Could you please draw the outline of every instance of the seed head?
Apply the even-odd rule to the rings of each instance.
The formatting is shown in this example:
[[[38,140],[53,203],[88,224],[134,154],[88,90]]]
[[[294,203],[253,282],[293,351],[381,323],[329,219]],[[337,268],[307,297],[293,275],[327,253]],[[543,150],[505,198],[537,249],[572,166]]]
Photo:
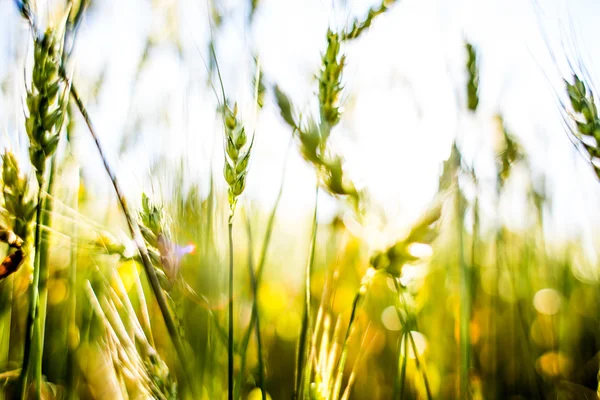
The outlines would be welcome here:
[[[573,83],[565,81],[567,91],[574,114],[570,114],[576,126],[578,135],[576,135],[578,139],[588,153],[597,176],[600,178],[600,169],[595,162],[600,158],[600,121],[595,103],[593,92],[587,88],[585,83],[575,74],[573,74]]]
[[[142,196],[142,209],[139,214],[139,226],[143,237],[146,243],[151,261],[158,270],[159,275],[164,275],[164,283],[169,289],[178,277],[180,265],[182,257],[195,251],[195,246],[191,244],[185,246],[181,246],[172,241],[171,227],[168,216],[164,208],[161,204],[154,202],[144,193]]]
[[[323,144],[327,141],[330,131],[340,120],[339,98],[342,87],[341,80],[342,71],[345,65],[345,55],[340,56],[340,36],[328,29],[327,36],[328,47],[322,57],[322,65],[319,78],[319,98],[321,122],[325,127],[321,131],[323,138]]]
[[[340,55],[340,48],[342,39],[346,34],[338,34],[328,29],[327,36],[327,48],[322,57],[322,64],[318,78],[319,88],[318,94],[320,115],[320,120],[313,118],[308,118],[300,122],[295,119],[291,100],[279,87],[275,87],[276,102],[279,107],[281,116],[299,138],[300,151],[304,159],[313,164],[318,174],[320,183],[328,192],[334,195],[349,196],[357,210],[360,208],[361,197],[352,182],[344,175],[342,158],[332,153],[328,147],[328,141],[332,128],[340,122],[341,111],[339,98],[342,89],[341,80],[343,69],[345,65],[345,55]],[[225,177],[230,176],[226,166]]]
[[[353,184],[344,173],[343,166],[343,161],[341,157],[331,153],[328,149],[326,140],[327,136],[322,133],[325,131],[329,131],[330,127],[326,122],[318,125],[313,118],[308,118],[302,126],[296,123],[292,113],[292,105],[288,96],[280,89],[276,87],[276,97],[282,118],[290,125],[299,138],[300,150],[302,157],[312,164],[316,169],[323,187],[331,194],[336,195],[349,196],[358,210],[361,198],[359,193]]]
[[[249,145],[247,135],[245,129],[237,115],[238,111],[237,104],[235,104],[232,110],[228,105],[224,105],[225,144],[225,151],[224,176],[228,186],[228,199],[230,207],[230,221],[233,216],[238,197],[242,194],[245,188],[247,174],[249,166],[250,156],[253,145],[253,137]]]
[[[17,160],[12,152],[6,151],[2,158],[3,163],[2,170],[2,192],[4,200],[4,206],[7,212],[6,219],[9,221],[10,227],[15,234],[26,242],[29,241],[31,227],[36,209],[36,203],[31,195],[28,180],[25,176],[21,174]]]
[[[177,393],[177,383],[174,378],[165,362],[159,357],[157,353],[154,353],[144,358],[144,365],[151,382],[151,391],[155,397],[170,400],[174,400],[178,398]]]
[[[465,47],[467,51],[467,60],[466,67],[468,75],[467,90],[467,106],[470,111],[476,111],[479,101],[478,93],[479,83],[479,74],[477,62],[477,56],[476,52],[474,48],[470,43],[466,43]]]
[[[142,208],[139,213],[140,221],[140,225],[143,226],[142,233],[145,239],[154,247],[156,247],[156,238],[160,235],[168,234],[170,230],[169,223],[165,209],[161,204],[154,202],[144,193],[142,195]]]
[[[52,30],[48,29],[43,36],[34,41],[34,60],[31,86],[27,96],[27,103],[28,115],[26,121],[26,130],[30,141],[29,148],[31,161],[36,171],[36,175],[40,183],[45,171],[46,160],[54,154],[59,142],[59,135],[64,119],[67,90],[59,93],[63,85],[58,72],[61,60],[61,48],[59,39]]]
[[[354,21],[351,28],[349,30],[342,33],[342,40],[350,40],[358,38],[362,33],[370,27],[376,17],[386,12],[391,5],[398,0],[383,0],[379,6],[370,8],[365,19],[361,21],[357,20]]]

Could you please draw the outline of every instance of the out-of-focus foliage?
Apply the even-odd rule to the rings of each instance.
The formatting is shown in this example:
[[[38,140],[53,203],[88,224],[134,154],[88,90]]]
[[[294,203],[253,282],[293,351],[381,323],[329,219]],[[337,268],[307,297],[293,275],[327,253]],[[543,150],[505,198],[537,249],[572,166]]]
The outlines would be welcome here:
[[[540,189],[527,152],[502,116],[486,116],[479,104],[484,91],[475,46],[465,44],[467,81],[460,91],[467,94],[459,118],[496,123],[493,152],[480,152],[491,171],[480,171],[466,154],[470,138],[459,131],[440,170],[438,193],[415,221],[402,221],[406,229],[377,242],[367,223],[378,211],[355,181],[335,137],[340,126],[351,123],[350,112],[344,113],[346,68],[354,43],[358,44],[382,14],[398,6],[389,0],[377,3],[347,27],[326,30],[314,82],[313,107],[302,108],[267,75],[256,74],[256,114],[275,110],[279,129],[298,144],[291,147],[316,176],[317,193],[333,205],[335,217],[299,212],[281,212],[278,196],[274,209],[245,199],[247,179],[261,178],[249,172],[261,144],[259,130],[249,139],[246,129],[255,128],[243,106],[214,110],[225,114],[225,133],[217,132],[220,165],[199,178],[185,160],[168,160],[169,138],[152,170],[152,194],[127,199],[141,231],[184,348],[185,360],[179,359],[133,241],[114,198],[103,195],[92,160],[77,144],[87,132],[76,110],[53,103],[66,98],[56,85],[56,65],[33,73],[50,78],[50,86],[42,90],[34,74],[34,91],[43,91],[47,98],[22,91],[28,112],[18,130],[25,141],[22,149],[2,149],[0,247],[0,391],[7,398],[14,398],[18,388],[29,302],[36,179],[39,158],[56,154],[55,188],[37,193],[53,202],[42,225],[48,274],[43,348],[41,392],[46,399],[223,398],[227,388],[228,338],[228,307],[233,301],[235,394],[244,399],[288,399],[299,386],[306,399],[506,399],[536,398],[583,399],[597,396],[600,344],[600,276],[596,259],[579,240],[550,241],[545,219],[551,195]],[[181,63],[188,63],[178,36],[176,7],[184,2],[153,0],[154,25],[145,46],[134,66],[137,86],[154,51],[176,51]],[[598,119],[594,96],[576,75],[566,86],[579,135],[598,142]],[[121,152],[136,152],[143,132],[172,118],[166,103],[160,113],[144,114],[131,102],[124,136]],[[224,2],[210,2],[211,36],[206,45],[208,81],[216,81],[215,45],[232,12]],[[77,31],[85,25],[86,10],[93,14],[96,1],[69,1],[62,62],[68,66]],[[236,206],[234,230],[235,289],[233,298],[227,297],[228,224]],[[526,199],[520,206],[529,220],[518,230],[503,214],[500,204],[513,201],[516,190]],[[104,114],[92,106],[103,91],[103,70],[93,82],[82,82],[93,117]],[[245,1],[251,23],[260,19],[264,1]],[[306,360],[298,364],[300,332],[305,332]],[[16,2],[27,18],[40,11],[27,2]],[[592,142],[584,146],[592,160],[599,156]],[[193,157],[209,158],[204,141]],[[282,192],[297,183],[282,176]],[[258,351],[256,325],[260,334],[262,351]],[[305,286],[303,271],[308,271],[310,285]],[[403,196],[411,196],[411,187],[403,187]],[[259,68],[256,56],[248,69]],[[33,117],[46,121],[32,126]],[[259,387],[263,371],[265,393]],[[34,398],[33,385],[25,393]]]

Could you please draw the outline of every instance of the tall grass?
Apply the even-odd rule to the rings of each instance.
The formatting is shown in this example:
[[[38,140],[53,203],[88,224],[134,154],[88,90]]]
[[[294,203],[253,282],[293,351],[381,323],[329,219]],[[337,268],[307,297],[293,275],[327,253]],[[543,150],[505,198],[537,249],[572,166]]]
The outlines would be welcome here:
[[[190,176],[185,159],[174,169],[167,161],[151,168],[152,195],[133,196],[116,172],[104,147],[105,123],[92,124],[98,109],[85,107],[94,101],[84,76],[71,73],[73,42],[90,2],[68,1],[55,28],[42,29],[41,23],[54,21],[28,1],[15,2],[30,28],[32,57],[23,92],[25,119],[20,128],[27,136],[22,149],[3,149],[0,236],[0,326],[2,395],[7,398],[120,398],[197,399],[218,398],[262,400],[292,397],[305,400],[490,398],[590,398],[598,394],[598,270],[580,242],[551,243],[546,238],[549,196],[537,185],[533,163],[502,116],[486,114],[479,46],[464,45],[466,82],[458,83],[461,101],[457,135],[440,175],[438,193],[404,232],[397,231],[382,241],[375,240],[369,224],[378,219],[379,210],[346,158],[338,137],[346,134],[352,102],[348,64],[355,61],[354,50],[396,1],[383,0],[343,28],[332,23],[325,32],[309,104],[303,104],[293,91],[263,72],[259,62],[235,65],[238,70],[251,70],[252,101],[244,104],[244,90],[232,101],[226,97],[224,76],[215,50],[220,38],[210,35],[209,85],[217,79],[222,93],[216,94],[219,150],[215,155],[223,165],[222,173],[212,173],[212,160],[205,181]],[[269,149],[260,122],[251,123],[249,108],[264,114],[277,110],[282,135],[291,136],[273,206],[265,212],[243,200],[250,177],[263,184],[251,164]],[[575,71],[564,83],[563,115],[572,135],[598,173],[599,123],[593,86],[586,75]],[[301,187],[285,173],[288,163],[302,163],[314,177],[310,185],[311,210],[305,214],[282,213],[288,189]],[[518,231],[497,216],[517,184],[524,180],[525,211],[536,223]],[[492,173],[481,172],[470,159],[468,137],[461,129],[475,119],[479,135],[494,134],[494,152],[480,151]],[[116,206],[98,197],[92,163],[76,143],[81,139],[94,145],[117,199]],[[209,5],[215,28],[227,27],[228,9],[217,3]],[[135,74],[139,78],[161,39],[149,38]],[[261,2],[250,1],[243,19],[251,24],[262,21]],[[339,214],[327,222],[326,214],[332,203]],[[130,107],[126,118],[135,119],[135,106]],[[412,188],[406,187],[402,195],[412,196]],[[238,272],[246,261],[248,274]],[[496,130],[483,129],[490,122]]]
[[[34,242],[34,265],[28,316],[27,321],[27,334],[25,338],[23,365],[21,373],[21,398],[27,397],[29,367],[33,356],[33,369],[36,386],[37,396],[41,398],[41,377],[43,346],[43,330],[44,322],[40,320],[45,316],[44,304],[45,284],[47,277],[47,264],[43,262],[42,235],[42,213],[45,201],[42,194],[47,190],[47,163],[57,149],[64,117],[67,91],[61,88],[61,81],[58,75],[59,61],[61,57],[60,37],[52,30],[48,29],[43,36],[34,40],[34,62],[32,73],[31,88],[27,95],[28,116],[26,122],[26,128],[29,139],[30,162],[34,168],[38,187]]]

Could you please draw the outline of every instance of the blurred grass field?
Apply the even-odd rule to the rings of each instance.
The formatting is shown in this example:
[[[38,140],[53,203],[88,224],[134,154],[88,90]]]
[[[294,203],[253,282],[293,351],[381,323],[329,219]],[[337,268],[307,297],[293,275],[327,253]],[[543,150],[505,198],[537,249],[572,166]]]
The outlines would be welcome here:
[[[0,112],[2,167],[0,206],[0,390],[4,398],[85,399],[460,399],[594,399],[600,392],[600,278],[594,226],[597,213],[579,206],[597,201],[600,120],[594,100],[594,73],[573,37],[572,52],[565,50],[566,68],[547,40],[551,62],[540,66],[539,75],[559,72],[559,87],[546,80],[556,113],[547,122],[561,132],[564,153],[576,160],[570,166],[517,130],[524,124],[510,123],[510,109],[486,98],[485,49],[461,37],[454,51],[460,62],[449,66],[453,89],[443,135],[423,137],[395,150],[394,134],[407,127],[400,122],[372,141],[383,141],[381,155],[367,158],[369,134],[361,128],[382,126],[377,104],[365,116],[352,84],[361,79],[355,55],[380,23],[392,24],[415,3],[387,0],[366,5],[337,2],[313,18],[328,21],[313,52],[319,63],[309,78],[288,79],[269,50],[264,58],[254,37],[263,34],[269,16],[281,11],[272,1],[208,2],[201,7],[207,34],[199,42],[184,23],[186,7],[200,9],[183,1],[139,1],[138,22],[126,23],[133,5],[111,6],[95,1],[10,1],[0,5],[2,53],[0,71]],[[143,50],[106,56],[103,66],[94,53],[95,35],[106,35],[106,22],[114,21],[123,41],[142,36]],[[186,84],[174,84],[173,63],[190,75]],[[566,194],[556,182],[563,176],[581,189]],[[576,214],[584,220],[576,228],[556,222]],[[417,120],[439,123],[416,105]],[[234,57],[242,35],[245,56]],[[311,32],[296,36],[312,47]],[[390,119],[412,118],[407,108]],[[400,91],[420,90],[401,80]],[[393,52],[386,44],[371,51]],[[370,88],[387,100],[384,88]],[[379,179],[368,179],[381,166]],[[390,114],[381,100],[381,114]]]

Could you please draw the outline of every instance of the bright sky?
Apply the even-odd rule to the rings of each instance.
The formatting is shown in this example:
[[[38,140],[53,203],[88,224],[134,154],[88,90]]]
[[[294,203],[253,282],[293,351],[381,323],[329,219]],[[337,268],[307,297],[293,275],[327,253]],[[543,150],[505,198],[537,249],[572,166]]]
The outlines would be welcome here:
[[[448,156],[453,138],[459,131],[469,160],[477,165],[488,192],[492,187],[493,115],[501,111],[509,128],[528,151],[536,175],[545,170],[555,209],[549,231],[555,237],[574,233],[576,227],[588,230],[600,222],[599,187],[590,169],[570,144],[561,123],[552,85],[562,91],[559,74],[548,56],[542,34],[542,26],[555,52],[562,53],[561,38],[577,37],[580,55],[591,58],[585,65],[594,74],[593,62],[600,56],[594,42],[599,34],[600,5],[593,1],[544,1],[542,9],[524,0],[401,0],[378,18],[363,38],[343,49],[348,54],[344,94],[346,113],[331,143],[346,159],[348,172],[358,186],[368,188],[373,207],[384,217],[391,237],[415,218],[435,194],[442,161]],[[75,80],[81,86],[104,146],[132,198],[150,187],[149,168],[160,154],[178,165],[182,156],[189,165],[189,178],[205,181],[211,164],[220,180],[222,167],[222,129],[215,112],[216,96],[206,85],[207,41],[210,35],[206,2],[185,0],[105,0],[93,2],[81,29],[74,54]],[[281,120],[270,93],[255,124],[252,102],[252,52],[258,52],[268,82],[280,84],[304,113],[314,110],[315,73],[318,69],[327,26],[342,27],[378,2],[363,0],[347,1],[345,6],[325,0],[261,0],[253,26],[248,26],[247,15],[249,0],[223,0],[224,25],[214,32],[227,95],[240,103],[247,126],[256,128],[256,146],[245,196],[269,208],[275,198],[291,133]],[[21,105],[27,32],[11,1],[0,2],[0,130],[0,145],[17,146],[15,131],[23,135]],[[314,204],[314,171],[299,157],[295,142],[290,157],[280,215],[286,218],[309,215]],[[464,112],[464,38],[475,44],[481,58],[481,104],[476,117]],[[501,206],[508,223],[518,227],[527,218],[517,189]],[[79,145],[80,159],[97,164],[87,174],[104,181],[98,157],[82,126]],[[149,33],[156,41],[135,87],[132,82]],[[118,155],[124,132],[139,134],[138,141],[122,155]],[[322,219],[331,216],[336,203],[322,195]],[[104,79],[96,98],[91,92],[91,83]],[[523,179],[517,175],[513,183],[522,191]],[[493,212],[493,202],[481,206]],[[181,54],[172,44],[181,42]]]

